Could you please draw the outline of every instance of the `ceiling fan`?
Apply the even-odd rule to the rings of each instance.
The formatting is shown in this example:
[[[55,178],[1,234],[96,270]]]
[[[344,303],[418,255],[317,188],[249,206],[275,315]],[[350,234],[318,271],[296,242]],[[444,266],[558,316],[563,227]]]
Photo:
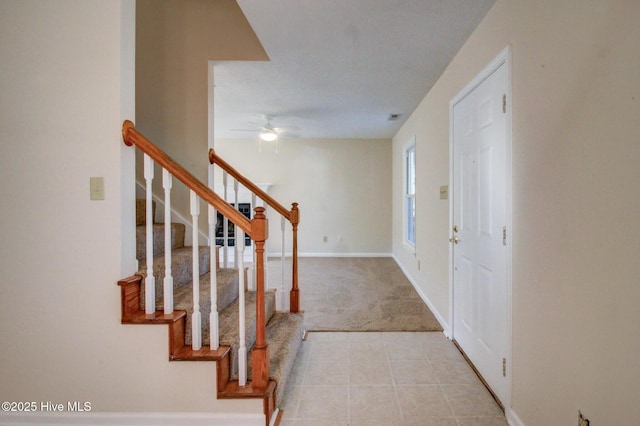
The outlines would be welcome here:
[[[261,150],[262,142],[275,142],[276,154],[278,151],[277,143],[280,136],[295,137],[298,136],[288,132],[297,128],[295,127],[290,127],[286,128],[280,127],[274,127],[270,122],[278,116],[269,114],[265,114],[264,117],[265,124],[261,125],[251,122],[249,123],[260,127],[257,129],[230,129],[233,131],[247,131],[258,132],[259,150]]]

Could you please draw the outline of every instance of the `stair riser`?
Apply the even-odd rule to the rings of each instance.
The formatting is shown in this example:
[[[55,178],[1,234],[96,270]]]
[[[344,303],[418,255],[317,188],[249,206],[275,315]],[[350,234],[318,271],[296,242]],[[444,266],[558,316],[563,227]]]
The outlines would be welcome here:
[[[238,373],[238,355],[239,347],[238,318],[238,302],[237,300],[219,314],[220,345],[231,346],[231,377],[237,377]],[[245,342],[248,352],[253,346],[256,339],[256,318],[255,293],[251,292],[245,292]],[[208,345],[210,340],[209,329],[210,302],[201,303],[201,317],[203,329],[202,341],[204,345]],[[275,292],[269,291],[265,293],[265,321],[268,322],[275,313]],[[191,319],[192,309],[189,305],[185,335],[185,341],[187,345],[191,345]]]
[[[173,278],[174,291],[183,286],[191,284],[193,280],[192,275],[193,270],[192,257],[192,250],[190,246],[172,251],[171,274]],[[165,266],[164,255],[154,259],[153,272],[156,284],[156,295],[163,295],[163,284],[165,273]],[[199,249],[199,276],[208,273],[210,268],[210,254],[209,247],[202,245]],[[146,272],[146,264],[140,261],[140,272]]]
[[[159,256],[165,254],[165,240],[164,236],[165,230],[164,224],[154,224],[152,229],[153,231],[153,250],[154,256]],[[185,224],[171,223],[171,245],[172,249],[184,247],[185,237]],[[141,260],[146,258],[146,226],[138,226],[136,229],[136,259]]]

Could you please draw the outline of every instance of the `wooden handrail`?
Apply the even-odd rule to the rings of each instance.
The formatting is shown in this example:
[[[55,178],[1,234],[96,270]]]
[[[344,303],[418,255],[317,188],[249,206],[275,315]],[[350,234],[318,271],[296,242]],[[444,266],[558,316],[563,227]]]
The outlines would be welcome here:
[[[265,240],[265,235],[255,235],[260,233],[253,229],[251,221],[229,204],[213,191],[201,182],[138,131],[130,120],[124,120],[122,128],[123,141],[128,146],[136,145],[139,149],[168,171],[190,189],[194,191],[197,195],[208,203],[213,206],[232,222],[243,230],[254,240]]]
[[[288,221],[292,222],[291,212],[288,210],[251,181],[239,172],[232,166],[219,156],[215,152],[214,148],[209,148],[209,160],[210,164],[216,164],[233,177],[251,192],[256,194],[256,196],[264,201],[281,215]]]
[[[255,243],[256,261],[256,339],[252,357],[253,369],[253,390],[265,390],[270,382],[270,369],[269,346],[266,340],[265,299],[264,249],[265,242],[268,237],[268,222],[264,212],[264,207],[256,207],[254,218],[250,220],[196,178],[138,131],[130,120],[124,120],[122,127],[123,142],[128,146],[136,145],[143,152],[174,176],[201,198],[211,205],[224,216],[250,236]],[[197,242],[193,241],[194,259],[197,259]],[[194,315],[197,310],[196,298],[194,297]],[[194,284],[194,294],[199,294],[198,287]],[[194,269],[197,269],[197,264],[194,260]],[[193,275],[196,276],[198,270],[194,270]],[[211,245],[216,244],[212,240]],[[200,280],[194,280],[195,284]]]
[[[292,227],[293,240],[292,255],[292,286],[290,294],[290,312],[299,312],[298,261],[297,235],[299,220],[299,214],[298,203],[292,203],[292,209],[289,211],[255,184],[248,179],[223,159],[215,153],[215,149],[209,148],[209,160],[210,164],[216,164],[229,174],[256,196],[261,199],[291,223]]]
[[[256,263],[256,338],[252,354],[252,373],[253,387],[259,389],[264,389],[268,385],[270,378],[270,356],[268,344],[266,338],[265,296],[265,273],[264,255],[265,241],[255,241]],[[257,223],[256,227],[264,226],[264,231],[265,235],[268,233],[266,219],[264,215],[264,207],[257,207],[255,210],[255,218],[261,220]]]

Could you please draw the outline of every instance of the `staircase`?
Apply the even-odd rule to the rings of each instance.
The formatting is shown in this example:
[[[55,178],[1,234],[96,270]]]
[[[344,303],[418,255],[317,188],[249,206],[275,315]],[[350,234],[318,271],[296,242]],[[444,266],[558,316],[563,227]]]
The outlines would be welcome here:
[[[267,425],[275,423],[273,416],[285,390],[287,381],[303,338],[303,313],[297,311],[297,298],[293,312],[276,312],[276,290],[264,290],[264,271],[257,278],[258,283],[256,291],[248,290],[245,284],[247,269],[220,268],[218,261],[211,262],[211,247],[205,246],[196,248],[185,246],[185,224],[171,223],[169,233],[163,223],[146,224],[146,218],[155,218],[155,214],[146,214],[146,206],[150,205],[155,213],[155,202],[138,200],[137,209],[136,252],[139,263],[139,272],[118,282],[121,288],[122,324],[163,324],[169,326],[169,361],[217,361],[217,398],[262,398]],[[201,346],[192,344],[192,316],[194,312],[194,289],[199,285],[197,304],[201,323]],[[168,270],[173,281],[173,309],[164,310],[164,277]],[[210,327],[211,300],[215,300],[214,315],[217,311],[217,327]],[[153,241],[153,262],[146,259],[148,252],[146,241]],[[211,298],[211,274],[215,274],[216,298]],[[170,247],[170,270],[165,263],[165,247]],[[153,297],[145,303],[146,292],[155,294],[155,307],[144,306],[153,303]],[[241,326],[240,304],[244,304],[244,330]],[[210,330],[217,332],[218,346],[210,336]],[[217,202],[215,196],[200,190],[207,197]],[[229,209],[226,203],[216,206],[222,210]],[[263,209],[258,208],[256,216],[260,219]],[[170,244],[165,244],[165,235],[170,235]],[[259,371],[257,379],[252,376],[256,367]],[[295,218],[297,226],[297,204],[294,204]],[[149,286],[151,275],[155,278],[154,285]],[[257,271],[265,262],[258,260]],[[297,297],[297,275],[294,288]],[[256,252],[261,241],[256,241]],[[213,263],[215,271],[209,269]],[[263,309],[259,306],[262,299]],[[152,271],[146,270],[151,265]]]

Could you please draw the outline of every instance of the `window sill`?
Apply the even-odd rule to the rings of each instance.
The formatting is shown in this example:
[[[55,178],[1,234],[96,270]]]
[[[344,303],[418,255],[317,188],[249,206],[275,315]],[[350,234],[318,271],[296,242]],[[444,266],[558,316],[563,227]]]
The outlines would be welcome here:
[[[407,251],[415,256],[416,254],[415,245],[406,240],[403,240],[403,245]]]

